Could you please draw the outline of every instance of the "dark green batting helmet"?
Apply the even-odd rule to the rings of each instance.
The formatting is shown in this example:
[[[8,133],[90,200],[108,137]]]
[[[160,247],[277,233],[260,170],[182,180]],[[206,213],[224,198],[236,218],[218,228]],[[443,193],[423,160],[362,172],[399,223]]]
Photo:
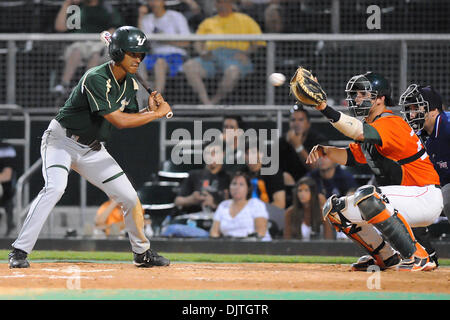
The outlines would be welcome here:
[[[109,46],[109,54],[112,60],[116,62],[120,62],[124,59],[125,52],[130,52],[143,53],[144,55],[149,51],[148,46],[148,40],[145,34],[139,29],[135,27],[129,26],[122,26],[113,33],[111,37],[111,42]]]

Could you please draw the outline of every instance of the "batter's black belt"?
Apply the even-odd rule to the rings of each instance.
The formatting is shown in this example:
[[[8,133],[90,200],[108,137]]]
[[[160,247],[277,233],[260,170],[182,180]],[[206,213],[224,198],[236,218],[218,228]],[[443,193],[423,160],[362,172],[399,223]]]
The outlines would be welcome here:
[[[91,139],[83,138],[77,135],[73,134],[72,130],[66,129],[66,136],[79,143],[87,146],[91,145],[94,141],[95,143],[95,139]]]

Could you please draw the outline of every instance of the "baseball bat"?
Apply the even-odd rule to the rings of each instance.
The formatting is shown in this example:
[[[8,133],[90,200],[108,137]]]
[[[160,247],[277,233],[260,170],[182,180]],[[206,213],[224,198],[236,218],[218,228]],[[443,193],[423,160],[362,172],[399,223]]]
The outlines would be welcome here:
[[[152,90],[153,91],[148,83],[143,79],[141,75],[137,72],[135,75],[137,79],[148,93],[151,94]],[[173,117],[173,112],[171,111],[166,114],[166,118],[169,119]]]
[[[105,45],[107,47],[109,47],[111,40],[111,34],[107,31],[103,31],[100,35],[100,37],[102,41]],[[137,73],[136,74],[136,78],[149,94],[153,91],[150,86],[142,77],[142,76]],[[173,112],[171,111],[166,114],[166,118],[169,119],[173,117]]]

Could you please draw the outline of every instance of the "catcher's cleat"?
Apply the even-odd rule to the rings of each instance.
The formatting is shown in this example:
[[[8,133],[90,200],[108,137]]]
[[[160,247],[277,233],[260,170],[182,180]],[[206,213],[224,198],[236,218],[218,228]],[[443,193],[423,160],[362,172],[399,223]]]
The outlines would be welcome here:
[[[408,259],[404,259],[397,267],[397,271],[430,271],[435,269],[438,267],[434,261],[426,251],[421,244],[415,241],[415,246],[416,250],[412,256]]]
[[[359,258],[357,262],[352,264],[351,269],[353,271],[367,271],[370,266],[377,266],[382,270],[390,269],[394,268],[401,262],[401,258],[399,254],[395,253],[394,255],[383,261],[383,265],[381,265],[370,255],[365,255]]]
[[[435,262],[429,256],[425,258],[421,258],[416,256],[411,257],[413,258],[403,260],[397,267],[398,272],[399,271],[431,271],[437,268],[437,266]]]
[[[134,264],[138,267],[142,267],[147,268],[155,266],[167,266],[170,264],[170,260],[161,256],[153,250],[150,249],[141,254],[138,254],[133,252],[134,258]]]
[[[9,267],[12,268],[28,268],[31,266],[30,265],[26,258],[27,258],[27,254],[26,252],[19,249],[14,249],[10,252],[8,256],[9,260]]]

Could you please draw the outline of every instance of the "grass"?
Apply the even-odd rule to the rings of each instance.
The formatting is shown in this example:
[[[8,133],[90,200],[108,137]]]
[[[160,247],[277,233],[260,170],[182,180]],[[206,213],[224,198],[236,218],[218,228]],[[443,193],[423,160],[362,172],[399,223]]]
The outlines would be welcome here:
[[[247,255],[239,254],[215,254],[193,253],[160,253],[171,260],[177,262],[188,262],[221,263],[311,263],[334,264],[350,264],[356,261],[356,257],[340,257],[318,256],[257,255],[251,254]],[[132,256],[131,252],[103,252],[87,251],[83,252],[79,251],[42,251],[38,250],[32,252],[29,256],[30,260],[86,261],[132,261]],[[6,260],[9,250],[0,250],[0,260]],[[450,266],[450,259],[439,259],[440,266]]]

